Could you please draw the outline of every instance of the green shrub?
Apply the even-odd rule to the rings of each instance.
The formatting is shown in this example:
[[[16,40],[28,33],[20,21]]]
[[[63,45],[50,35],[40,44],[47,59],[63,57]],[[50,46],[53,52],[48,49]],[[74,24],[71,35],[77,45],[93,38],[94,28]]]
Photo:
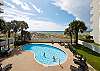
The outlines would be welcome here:
[[[85,42],[92,43],[94,43],[94,40],[86,39],[79,39]]]
[[[85,38],[89,40],[92,40],[93,38],[93,36],[89,35],[88,34]]]

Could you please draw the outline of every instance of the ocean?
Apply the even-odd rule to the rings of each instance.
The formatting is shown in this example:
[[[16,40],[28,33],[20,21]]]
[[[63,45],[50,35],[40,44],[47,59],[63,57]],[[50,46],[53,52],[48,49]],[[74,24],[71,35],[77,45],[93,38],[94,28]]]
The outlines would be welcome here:
[[[64,34],[64,31],[31,31],[34,32],[40,33],[51,34]]]

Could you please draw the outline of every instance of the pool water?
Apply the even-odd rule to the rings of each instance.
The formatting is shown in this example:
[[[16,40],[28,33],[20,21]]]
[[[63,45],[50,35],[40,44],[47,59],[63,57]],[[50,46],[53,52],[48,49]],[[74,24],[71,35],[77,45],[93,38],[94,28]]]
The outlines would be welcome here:
[[[57,65],[62,63],[66,60],[68,55],[63,51],[60,49],[56,47],[50,45],[44,44],[27,44],[22,47],[23,50],[33,52],[31,53],[35,54],[35,58],[38,63],[49,65]]]

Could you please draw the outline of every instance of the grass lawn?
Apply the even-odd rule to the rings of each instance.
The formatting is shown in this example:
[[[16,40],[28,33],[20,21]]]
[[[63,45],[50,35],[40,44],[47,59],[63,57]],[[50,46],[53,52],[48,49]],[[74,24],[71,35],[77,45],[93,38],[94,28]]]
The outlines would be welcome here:
[[[83,56],[87,58],[87,62],[92,66],[98,71],[100,71],[100,54],[98,54],[85,47],[81,45],[77,45],[79,46],[75,46],[75,47],[79,53],[83,55]]]

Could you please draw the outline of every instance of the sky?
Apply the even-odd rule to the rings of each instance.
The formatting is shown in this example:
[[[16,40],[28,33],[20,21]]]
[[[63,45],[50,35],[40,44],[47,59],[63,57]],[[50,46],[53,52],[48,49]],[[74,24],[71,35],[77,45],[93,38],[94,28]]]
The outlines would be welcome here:
[[[68,27],[68,24],[72,21],[77,19],[80,20],[84,21],[87,27],[89,28],[90,22],[90,0],[83,0],[85,1],[81,0],[4,0],[4,15],[3,13],[4,18],[6,21],[17,20],[23,20],[28,23],[29,27],[28,30],[31,31],[64,31],[64,29]]]

